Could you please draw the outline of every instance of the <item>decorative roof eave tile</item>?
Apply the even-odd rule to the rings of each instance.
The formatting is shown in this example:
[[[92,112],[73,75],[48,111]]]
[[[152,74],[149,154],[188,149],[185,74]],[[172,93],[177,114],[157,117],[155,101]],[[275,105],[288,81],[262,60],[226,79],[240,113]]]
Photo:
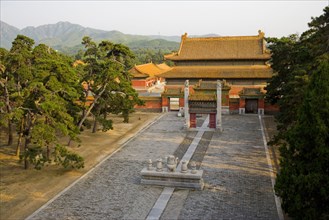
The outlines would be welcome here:
[[[193,88],[196,91],[212,91],[217,90],[217,82],[209,81],[203,81],[201,78],[199,81]],[[227,80],[223,80],[221,81],[222,85],[222,90],[230,90],[231,88],[226,81]]]
[[[200,94],[197,93],[193,94],[189,95],[189,96],[188,100],[191,101],[215,101],[217,100],[217,96],[213,94]]]
[[[173,53],[164,55],[164,59],[167,60],[167,59],[170,60],[174,57],[177,56],[177,52],[175,52]]]
[[[160,63],[162,64],[156,64],[157,67],[162,70],[167,71],[172,69],[173,68],[169,66],[165,63]]]
[[[135,78],[146,78],[150,76],[145,74],[139,73],[135,73],[130,75],[134,76],[132,77]]]
[[[134,78],[144,78],[149,77],[149,75],[142,72],[137,69],[136,66],[132,68],[128,71],[133,77]]]
[[[184,93],[184,88],[182,87],[165,87],[164,92],[161,94],[164,96],[171,96],[169,95],[182,96]]]
[[[261,88],[250,88],[244,87],[242,91],[238,93],[241,98],[262,98],[266,95],[261,91]]]
[[[251,79],[249,78],[262,79],[267,79],[271,78],[273,74],[273,70],[268,66],[264,65],[258,66],[176,66],[171,70],[162,74],[158,75],[160,77],[170,79],[168,78],[185,79],[191,79],[195,78],[200,79],[240,79],[246,78]]]
[[[203,57],[189,58],[185,58],[177,56],[165,56],[166,61],[167,60],[176,61],[198,61],[210,60],[214,61],[219,60],[268,60],[272,57],[271,56],[270,54],[265,54],[261,56],[252,56],[245,58],[247,57],[224,57],[220,58],[212,57]]]

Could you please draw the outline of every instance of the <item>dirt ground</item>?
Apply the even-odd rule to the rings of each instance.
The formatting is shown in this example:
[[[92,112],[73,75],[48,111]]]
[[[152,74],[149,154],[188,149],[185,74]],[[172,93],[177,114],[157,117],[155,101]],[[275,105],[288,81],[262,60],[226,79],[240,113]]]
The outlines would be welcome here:
[[[84,174],[117,149],[125,142],[145,126],[155,120],[161,114],[157,113],[147,113],[137,112],[132,115],[128,124],[122,122],[122,117],[116,116],[111,116],[114,122],[114,129],[107,132],[99,132],[94,134],[89,131],[85,131],[79,136],[82,142],[80,147],[74,146],[70,148],[85,158],[85,168],[78,170],[65,169],[54,165],[49,165],[38,171],[32,168],[28,170],[23,170],[23,164],[18,163],[19,159],[15,156],[15,144],[11,147],[5,146],[5,138],[4,132],[0,133],[0,220],[24,219]]]

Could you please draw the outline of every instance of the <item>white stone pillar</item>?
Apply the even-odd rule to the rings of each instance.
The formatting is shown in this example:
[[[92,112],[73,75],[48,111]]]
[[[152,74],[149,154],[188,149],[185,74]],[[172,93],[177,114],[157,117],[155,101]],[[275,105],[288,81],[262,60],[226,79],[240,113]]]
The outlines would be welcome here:
[[[221,113],[223,112],[221,112],[222,106],[222,84],[220,80],[217,80],[217,106],[216,123],[216,128],[220,130],[221,132],[222,130],[222,117]]]
[[[190,128],[190,121],[189,108],[188,104],[189,90],[189,80],[187,80],[185,81],[184,96],[184,111],[185,123],[184,127],[186,128]]]

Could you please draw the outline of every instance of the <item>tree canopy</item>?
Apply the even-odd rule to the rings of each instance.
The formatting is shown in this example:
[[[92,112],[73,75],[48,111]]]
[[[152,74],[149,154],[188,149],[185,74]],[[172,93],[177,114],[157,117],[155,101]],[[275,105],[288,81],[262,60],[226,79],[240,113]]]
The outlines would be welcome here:
[[[280,113],[277,117],[279,132],[273,143],[280,145],[280,171],[277,177],[275,188],[277,195],[281,197],[283,209],[292,217],[298,219],[329,219],[329,213],[329,142],[329,20],[329,7],[325,7],[323,15],[312,19],[309,25],[309,29],[300,36],[294,35],[278,39],[274,38],[268,39],[272,53],[272,67],[276,73],[267,86],[267,99],[272,103],[277,103],[280,108]]]
[[[35,168],[40,169],[47,163],[56,163],[66,167],[80,168],[84,166],[83,158],[63,144],[63,138],[68,137],[72,140],[78,140],[77,136],[89,114],[93,113],[96,122],[101,123],[103,132],[112,128],[112,121],[107,118],[108,113],[122,114],[125,122],[128,122],[129,115],[135,104],[142,104],[136,91],[132,88],[129,75],[127,71],[132,65],[133,54],[126,45],[114,44],[108,41],[103,41],[97,45],[90,37],[84,37],[82,43],[86,47],[83,57],[83,65],[76,66],[71,58],[61,54],[44,44],[34,46],[34,40],[19,34],[14,41],[10,50],[0,49],[0,71],[1,75],[0,82],[0,123],[1,129],[6,129],[8,136],[8,145],[13,145],[13,134],[18,133],[16,152],[23,162],[26,169],[29,164],[33,164]],[[90,94],[93,98],[90,105],[86,104],[86,98]],[[82,83],[88,84],[86,90],[83,89]],[[24,151],[20,152],[22,145]]]
[[[92,112],[94,116],[94,126],[93,130],[95,133],[97,122],[101,123],[104,131],[112,128],[112,121],[106,117],[108,113],[123,114],[125,122],[128,122],[129,112],[132,111],[135,104],[142,104],[142,101],[138,97],[138,93],[132,88],[131,77],[128,72],[129,68],[131,67],[134,56],[128,47],[121,44],[114,44],[108,41],[103,41],[97,45],[90,37],[84,37],[82,43],[86,49],[83,60],[86,65],[83,67],[82,79],[87,85],[87,92],[92,94],[93,100],[89,106],[86,106],[86,112],[81,119],[78,125],[80,129],[90,113]]]
[[[48,46],[41,44],[33,48],[34,44],[33,40],[19,34],[13,43],[12,48],[3,59],[4,66],[6,67],[1,78],[2,93],[4,98],[0,101],[6,106],[6,111],[2,111],[3,118],[7,120],[7,125],[9,137],[12,136],[13,124],[19,135],[17,149],[17,154],[25,163],[25,168],[28,168],[28,164],[32,164],[39,170],[45,163],[54,161],[66,167],[70,166],[79,168],[83,166],[83,159],[76,154],[71,152],[60,143],[59,137],[68,135],[74,138],[78,132],[75,125],[74,119],[70,114],[71,108],[79,97],[78,76],[71,64],[71,60],[48,47]],[[22,139],[24,140],[24,152],[20,154]],[[12,144],[9,140],[7,144]]]

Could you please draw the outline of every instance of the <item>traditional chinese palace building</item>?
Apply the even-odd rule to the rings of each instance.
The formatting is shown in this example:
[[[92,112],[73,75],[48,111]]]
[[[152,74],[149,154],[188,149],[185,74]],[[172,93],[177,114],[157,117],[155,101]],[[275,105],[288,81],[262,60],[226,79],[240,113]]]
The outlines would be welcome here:
[[[155,64],[151,62],[151,63],[144,64],[140,65],[136,65],[128,71],[133,76],[132,81],[132,85],[137,91],[146,90],[150,87],[154,85],[159,81],[161,81],[161,77],[158,77],[158,75],[166,72],[167,71],[171,70],[171,67],[170,67],[164,63],[160,64]]]
[[[241,114],[250,113],[264,114],[266,112],[278,111],[274,107],[264,102],[265,88],[268,79],[272,77],[273,71],[268,64],[271,55],[269,51],[267,50],[263,32],[259,31],[257,36],[239,36],[221,37],[189,38],[186,33],[182,36],[179,51],[176,53],[165,55],[165,59],[174,62],[174,67],[170,70],[156,76],[166,79],[166,87],[162,97],[162,111],[172,110],[173,103],[179,103],[179,106],[182,110],[184,106],[184,83],[189,79],[189,101],[194,103],[208,101],[209,106],[212,106],[216,96],[216,81],[221,79],[222,85],[222,114],[237,113]]]

